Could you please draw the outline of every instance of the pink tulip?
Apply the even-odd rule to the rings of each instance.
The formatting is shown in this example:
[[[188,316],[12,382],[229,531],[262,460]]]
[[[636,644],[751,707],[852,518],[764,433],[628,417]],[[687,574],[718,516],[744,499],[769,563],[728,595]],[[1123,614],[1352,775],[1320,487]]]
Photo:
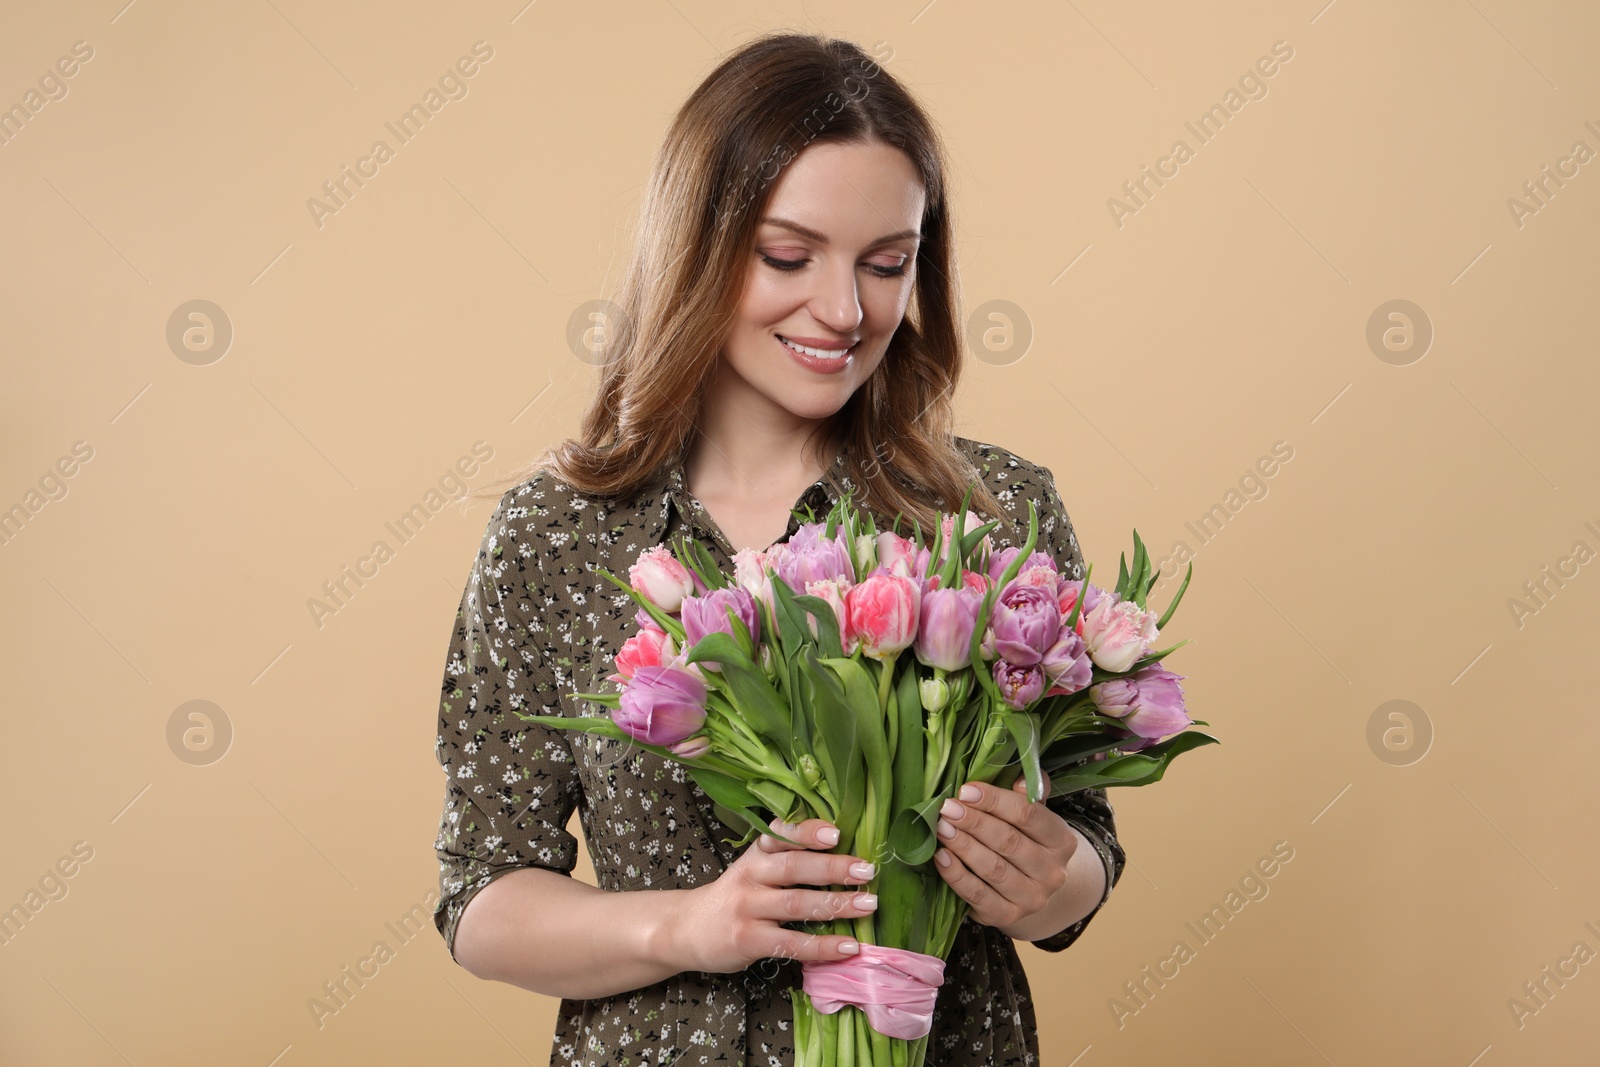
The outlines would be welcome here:
[[[916,555],[918,550],[914,541],[889,531],[878,533],[876,541],[877,566],[887,572],[908,575],[915,574]],[[897,569],[895,564],[903,564],[903,569]]]
[[[844,594],[850,587],[850,583],[841,579],[813,580],[807,583],[804,591],[806,595],[814,596],[826,601],[833,611],[834,618],[838,626],[842,642],[844,638],[846,613],[844,602]],[[807,623],[814,638],[820,638],[817,620],[807,615]]]
[[[1041,663],[1051,687],[1047,695],[1064,695],[1077,692],[1088,686],[1092,678],[1092,665],[1083,639],[1073,630],[1062,627],[1059,631],[1057,640],[1045,654]]]
[[[869,657],[882,660],[891,657],[910,645],[915,637],[920,604],[920,590],[915,578],[878,572],[844,593],[845,619],[844,651],[850,655],[858,644]]]
[[[926,591],[920,600],[919,621],[914,646],[916,656],[923,664],[952,672],[966,666],[970,661],[970,644],[983,598],[983,593],[964,587]]]
[[[1121,600],[1116,594],[1100,591],[1091,608],[1087,597],[1085,605],[1088,610],[1082,634],[1094,663],[1104,670],[1112,672],[1126,672],[1143,656],[1149,652],[1151,644],[1159,635],[1155,612],[1141,609],[1134,602]]]
[[[672,637],[654,626],[642,630],[625,641],[615,658],[617,674],[612,676],[614,681],[619,674],[622,679],[631,679],[641,666],[660,666],[669,661],[677,654]]]
[[[1182,689],[1178,683],[1184,676],[1173,674],[1156,661],[1127,676],[1108,680],[1090,687],[1091,698],[1102,714],[1122,719],[1125,726],[1138,736],[1153,741],[1179,732],[1192,722],[1186,711]]]
[[[667,614],[679,612],[684,597],[696,592],[697,584],[692,572],[674,557],[665,544],[646,549],[629,569],[630,586]]]
[[[941,517],[941,527],[942,533],[941,548],[938,564],[950,557],[952,545],[955,517],[954,513],[944,513]],[[963,536],[986,523],[974,512],[969,510],[965,517]],[[990,535],[986,533],[980,542],[983,551],[993,553],[993,543]],[[975,548],[975,553],[981,549]]]
[[[1082,580],[1074,580],[1062,577],[1058,585],[1057,605],[1064,625],[1066,619],[1071,613],[1078,600],[1080,589],[1084,586]],[[1084,634],[1084,618],[1088,610],[1087,598],[1085,606],[1079,613],[1073,629],[1080,637]]]
[[[703,755],[711,749],[710,739],[703,735],[698,735],[668,746],[669,750],[682,759],[692,759]]]
[[[1021,569],[1013,580],[1021,584],[1037,586],[1049,594],[1055,600],[1058,596],[1059,577],[1053,564],[1034,564],[1030,563]]]
[[[637,739],[654,745],[669,745],[682,741],[701,729],[705,720],[707,691],[703,682],[689,671],[669,666],[641,666],[621,694],[618,708],[613,710],[612,718],[624,732]]]

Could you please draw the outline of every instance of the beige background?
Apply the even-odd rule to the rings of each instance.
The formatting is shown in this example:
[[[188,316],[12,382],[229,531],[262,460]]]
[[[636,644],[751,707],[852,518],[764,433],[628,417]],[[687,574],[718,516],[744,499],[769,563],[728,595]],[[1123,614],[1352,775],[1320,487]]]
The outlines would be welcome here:
[[[1032,346],[974,358],[960,400],[964,431],[1052,467],[1089,558],[1112,572],[1135,527],[1164,554],[1181,539],[1196,553],[1196,580],[1172,632],[1196,641],[1172,661],[1224,745],[1185,757],[1161,788],[1112,794],[1131,866],[1090,932],[1065,955],[1025,951],[1048,1065],[1219,1064],[1558,1064],[1591,1057],[1600,963],[1563,960],[1600,951],[1592,664],[1600,588],[1593,320],[1600,164],[1588,163],[1519,227],[1507,201],[1581,142],[1600,152],[1599,14],[1582,3],[958,4],[535,3],[329,5],[298,0],[220,3],[12,4],[0,42],[0,106],[18,102],[80,40],[94,54],[1,150],[5,375],[0,508],[26,503],[77,441],[93,453],[0,549],[7,689],[0,908],[22,903],[77,842],[93,854],[0,952],[0,1059],[9,1064],[546,1063],[554,1002],[460,971],[431,927],[404,943],[385,926],[432,898],[442,777],[432,754],[447,631],[490,506],[444,507],[405,545],[385,530],[482,441],[481,486],[572,430],[593,371],[567,348],[568,317],[617,273],[649,159],[674,108],[721,55],[767,27],[811,27],[876,44],[949,135],[967,309],[1009,300],[1033,330]],[[306,202],[351,164],[477,40],[494,49],[467,87],[320,228]],[[169,748],[168,720],[189,700],[214,702],[233,730],[222,760],[193,766]],[[197,298],[218,304],[234,329],[230,348],[181,361],[165,336],[175,310]],[[1281,40],[1294,53],[1208,145],[1185,130]],[[1294,856],[1208,945],[1187,931],[1280,841]],[[1380,361],[1366,339],[1369,316],[1397,298],[1421,306],[1435,339]],[[347,1006],[317,1026],[307,1001],[384,938],[395,954]],[[1106,203],[1181,137],[1196,154],[1119,228]],[[342,608],[316,622],[306,603],[383,538],[395,552]],[[1585,565],[1519,626],[1507,602],[1581,543]],[[1182,938],[1195,955],[1141,1007],[1123,989]],[[1391,700],[1413,703],[1411,748],[1369,743],[1369,719]],[[1508,1003],[1546,967],[1578,971],[1519,1020]],[[1184,524],[1230,502],[1238,511],[1203,547]],[[1259,484],[1246,475],[1279,441],[1294,455]]]

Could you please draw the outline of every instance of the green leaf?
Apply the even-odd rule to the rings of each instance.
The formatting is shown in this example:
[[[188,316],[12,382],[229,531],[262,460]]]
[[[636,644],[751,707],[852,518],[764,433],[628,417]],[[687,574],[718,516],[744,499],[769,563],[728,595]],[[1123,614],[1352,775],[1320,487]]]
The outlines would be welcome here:
[[[1136,530],[1133,533],[1135,548],[1134,559],[1130,576],[1130,586],[1131,598],[1142,611],[1145,607],[1145,594],[1147,587],[1145,581],[1149,566],[1148,554]]]
[[[1084,595],[1088,586],[1093,567],[1092,561],[1087,566],[1071,611],[1061,624],[1061,629],[1075,629],[1078,619],[1083,608]]]
[[[939,818],[939,811],[947,797],[944,792],[918,804],[901,809],[892,821],[888,837],[890,852],[899,862],[914,866],[926,863],[933,855],[937,847],[936,825]]]
[[[809,595],[794,595],[792,602],[796,608],[800,609],[815,619],[818,635],[814,640],[825,656],[840,657],[844,655],[838,617],[832,606],[820,597]],[[806,625],[805,632],[809,639],[810,627]]]
[[[847,841],[853,834],[864,808],[867,776],[862,734],[840,678],[834,671],[823,668],[810,647],[802,649],[805,677],[809,683],[815,730],[813,737],[819,761],[837,799],[841,836]]]
[[[1191,561],[1187,566],[1184,579],[1165,612],[1157,621],[1157,629],[1165,628],[1168,620],[1176,610],[1189,584],[1193,569],[1193,565]]]
[[[693,554],[699,566],[699,571],[709,590],[728,588],[729,583],[710,553],[698,539],[684,536],[683,542]]]
[[[684,634],[683,623],[678,616],[665,612],[627,582],[605,569],[597,569],[595,572],[617,585],[646,612],[667,633],[673,636],[675,642],[681,644]]]
[[[926,725],[918,682],[918,674],[915,663],[907,663],[892,694],[893,706],[889,711],[898,718],[897,738],[893,758],[893,795],[892,810],[904,807],[922,799],[923,781],[925,770]]]
[[[1043,773],[1052,775],[1073,765],[1082,762],[1092,755],[1107,751],[1127,743],[1127,738],[1111,737],[1101,731],[1093,731],[1064,737],[1048,747],[1041,758],[1041,769]]]
[[[1031,802],[1038,802],[1043,797],[1043,785],[1040,759],[1039,720],[1032,714],[1008,709],[1001,713],[1002,720],[1017,744],[1017,754],[1025,775],[1027,799]]]
[[[999,526],[998,521],[992,520],[963,535],[960,542],[963,560],[968,558],[986,535]]]
[[[754,778],[746,784],[749,792],[759,800],[765,808],[776,816],[787,820],[793,808],[796,793],[779,783],[766,779]]]
[[[519,719],[552,727],[601,735],[622,741],[630,741],[635,740],[622,730],[612,718],[606,717],[531,715],[515,712]]]
[[[761,803],[745,784],[732,777],[705,768],[688,765],[691,776],[700,787],[717,805],[719,818],[729,826],[742,826],[758,834],[764,833],[791,844],[800,844],[770,829],[770,821],[762,819],[754,809]],[[749,835],[740,839],[740,843],[749,840]]]
[[[893,769],[885,735],[884,711],[880,710],[877,687],[866,667],[854,658],[823,658],[818,661],[836,672],[843,686],[845,698],[855,725],[859,746],[877,797],[887,811],[893,786]]]
[[[1131,673],[1144,667],[1160,661],[1185,645],[1191,643],[1193,639],[1185,639],[1163,650],[1148,653],[1133,664],[1127,673]],[[1114,674],[1110,677],[1118,677]]]
[[[720,665],[720,673],[726,693],[741,716],[760,735],[774,742],[782,753],[792,751],[794,744],[790,709],[772,686],[765,673],[747,656],[731,635],[719,631],[708,634],[697,643],[685,658],[687,662],[711,661]]]
[[[1052,795],[1062,795],[1093,788],[1148,785],[1160,780],[1173,759],[1184,752],[1208,744],[1220,743],[1217,738],[1197,731],[1186,731],[1142,751],[1089,762],[1080,767],[1063,770],[1052,776]]]

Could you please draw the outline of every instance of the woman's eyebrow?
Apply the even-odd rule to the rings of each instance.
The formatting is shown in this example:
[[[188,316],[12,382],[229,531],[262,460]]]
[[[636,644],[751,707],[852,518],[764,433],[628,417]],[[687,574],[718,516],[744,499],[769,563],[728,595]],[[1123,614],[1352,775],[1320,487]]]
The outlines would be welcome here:
[[[763,224],[785,228],[823,245],[827,245],[830,241],[824,234],[793,221],[778,217],[769,217],[762,220]],[[871,242],[867,247],[874,247],[904,239],[921,239],[921,231],[912,229],[883,236]]]

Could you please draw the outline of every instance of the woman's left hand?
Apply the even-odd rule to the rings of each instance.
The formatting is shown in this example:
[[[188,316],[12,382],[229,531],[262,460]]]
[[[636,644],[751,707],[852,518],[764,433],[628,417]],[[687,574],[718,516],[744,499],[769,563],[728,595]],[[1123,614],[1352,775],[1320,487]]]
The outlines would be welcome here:
[[[1069,863],[1081,839],[1065,820],[1041,802],[1027,801],[1025,779],[1020,776],[1012,790],[977,782],[965,784],[958,796],[976,789],[979,795],[971,801],[946,800],[938,826],[940,848],[935,855],[935,868],[956,893],[970,904],[974,920],[1002,929],[1017,926],[1046,909],[1067,880]],[[1049,779],[1045,778],[1045,796],[1049,795]]]

